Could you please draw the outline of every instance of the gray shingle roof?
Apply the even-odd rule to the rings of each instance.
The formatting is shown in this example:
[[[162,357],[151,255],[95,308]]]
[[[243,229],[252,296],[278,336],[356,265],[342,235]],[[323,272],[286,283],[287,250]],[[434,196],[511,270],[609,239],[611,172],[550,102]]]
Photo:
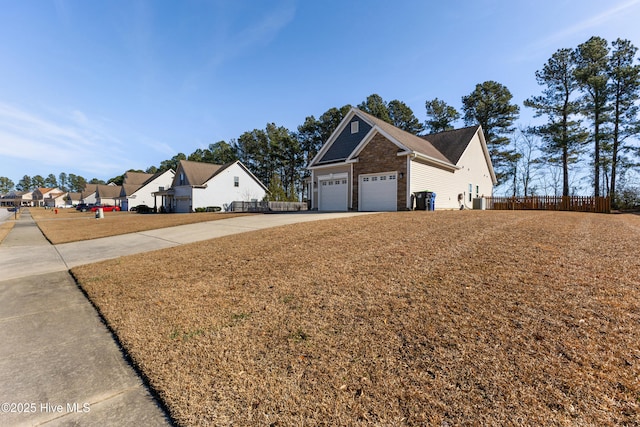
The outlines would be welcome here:
[[[148,180],[154,176],[153,174],[129,171],[125,173],[123,181],[123,185],[137,185],[139,187],[146,183]]]
[[[203,185],[218,173],[230,165],[220,165],[208,163],[191,161],[185,160],[181,160],[178,167],[178,170],[184,172],[188,185]]]
[[[120,196],[121,190],[121,186],[111,185],[96,185],[96,191],[97,195],[101,198],[116,198]]]

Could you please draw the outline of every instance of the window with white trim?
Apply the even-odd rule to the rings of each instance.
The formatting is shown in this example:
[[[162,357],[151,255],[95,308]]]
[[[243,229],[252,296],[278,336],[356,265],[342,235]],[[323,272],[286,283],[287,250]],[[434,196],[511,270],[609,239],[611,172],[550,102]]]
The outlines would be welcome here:
[[[359,132],[359,121],[354,121],[350,123],[351,127],[351,134],[355,134]]]
[[[239,187],[239,178],[238,176],[234,176],[234,187]]]
[[[472,202],[473,192],[473,184],[469,184],[469,194],[468,199],[469,197],[469,202]]]

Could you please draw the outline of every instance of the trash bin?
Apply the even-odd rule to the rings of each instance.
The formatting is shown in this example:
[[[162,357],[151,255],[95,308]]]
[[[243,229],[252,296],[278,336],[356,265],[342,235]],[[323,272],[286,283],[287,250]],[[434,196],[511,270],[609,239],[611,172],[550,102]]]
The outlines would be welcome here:
[[[423,191],[421,192],[416,192],[414,193],[415,201],[415,210],[426,210],[427,206],[426,197],[427,192]]]
[[[430,210],[430,211],[434,210],[434,205],[435,193],[428,191],[421,191],[414,193],[416,205],[415,210]]]
[[[432,192],[428,192],[427,195],[427,210],[430,211],[434,211],[435,209],[435,203],[436,193]]]
[[[103,208],[98,208],[97,210],[96,208],[95,217],[96,219],[100,219],[104,218],[104,213]]]

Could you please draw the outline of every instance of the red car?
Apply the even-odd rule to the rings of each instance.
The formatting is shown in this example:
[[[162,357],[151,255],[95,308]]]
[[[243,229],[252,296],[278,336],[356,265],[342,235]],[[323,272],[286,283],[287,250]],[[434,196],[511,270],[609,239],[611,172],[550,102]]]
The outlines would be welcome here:
[[[119,206],[105,205],[96,205],[91,208],[92,213],[93,212],[96,212],[99,208],[103,209],[103,212],[119,211],[121,210]]]

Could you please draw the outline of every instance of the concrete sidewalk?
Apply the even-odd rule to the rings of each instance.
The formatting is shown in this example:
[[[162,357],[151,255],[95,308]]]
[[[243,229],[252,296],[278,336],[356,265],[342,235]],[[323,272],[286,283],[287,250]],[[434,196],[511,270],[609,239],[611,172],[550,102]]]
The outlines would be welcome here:
[[[289,224],[358,215],[354,213],[313,213],[258,215],[246,216],[53,246],[44,237],[26,209],[0,247],[0,381],[0,426],[59,425],[90,425],[103,426],[140,425],[151,426],[170,425],[170,421],[135,371],[127,362],[124,355],[90,303],[78,288],[68,271],[73,266],[229,235]]]
[[[0,247],[0,360],[0,426],[64,425],[101,426],[143,425],[158,426],[172,424],[135,371],[126,361],[124,355],[90,303],[76,285],[59,253],[44,237],[28,212],[24,212]]]

